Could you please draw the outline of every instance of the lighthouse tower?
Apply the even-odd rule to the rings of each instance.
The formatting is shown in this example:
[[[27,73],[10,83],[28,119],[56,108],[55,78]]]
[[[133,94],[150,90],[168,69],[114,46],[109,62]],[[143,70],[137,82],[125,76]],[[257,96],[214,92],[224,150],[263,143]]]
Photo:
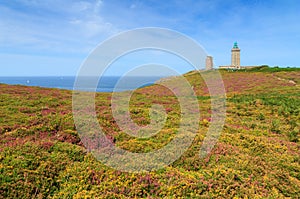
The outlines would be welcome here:
[[[231,51],[231,66],[237,68],[235,69],[240,69],[241,65],[240,67],[240,49],[238,47],[237,42],[235,42],[233,47]]]
[[[213,57],[211,56],[207,56],[206,59],[206,70],[212,70],[213,68]]]

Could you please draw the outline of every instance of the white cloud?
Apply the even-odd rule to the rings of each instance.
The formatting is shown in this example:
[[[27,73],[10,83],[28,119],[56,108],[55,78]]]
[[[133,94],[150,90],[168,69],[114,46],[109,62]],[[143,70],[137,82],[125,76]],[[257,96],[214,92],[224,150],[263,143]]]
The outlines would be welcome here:
[[[133,9],[137,7],[136,4],[131,4],[130,7],[130,9]]]
[[[101,11],[103,3],[102,1],[98,0],[93,3],[83,2],[79,2],[74,4],[74,7],[76,11],[71,17],[75,17],[71,19],[70,18],[69,22],[72,26],[73,29],[78,29],[82,36],[83,36],[87,39],[93,39],[93,38],[101,36],[103,40],[103,36],[109,36],[118,32],[119,30],[114,25],[109,22],[107,22],[101,14]]]
[[[91,9],[92,5],[90,2],[86,2],[80,1],[81,2],[77,2],[73,3],[69,9],[73,12],[83,12],[87,10]]]
[[[101,11],[103,3],[102,1],[81,1],[77,2],[69,1],[63,1],[63,2],[55,0],[51,1],[39,1],[19,0],[19,4],[18,8],[7,5],[0,5],[0,29],[0,48],[6,47],[15,49],[19,51],[32,52],[36,51],[40,53],[42,51],[56,53],[87,53],[101,41],[111,35],[119,31],[113,24],[106,21],[104,16],[101,15]]]

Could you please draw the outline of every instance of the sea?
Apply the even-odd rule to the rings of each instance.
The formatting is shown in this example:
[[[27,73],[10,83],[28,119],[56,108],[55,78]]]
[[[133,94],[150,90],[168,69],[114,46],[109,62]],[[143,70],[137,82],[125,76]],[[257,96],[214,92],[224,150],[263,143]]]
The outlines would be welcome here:
[[[74,87],[74,85],[76,78],[75,76],[36,76],[30,77],[26,76],[22,77],[18,76],[19,77],[10,77],[0,77],[0,83],[14,85],[36,86],[41,87],[50,88],[54,88],[72,90],[83,90],[101,92],[117,92],[129,90],[134,90],[137,88],[148,86],[154,84],[158,80],[162,78],[161,76],[129,76],[125,77],[115,76],[102,76],[99,81],[97,85],[96,89],[89,86],[83,88],[82,85],[87,81],[86,85],[91,85],[89,82],[95,78],[98,80],[98,77],[86,77],[80,82],[84,81],[79,88]],[[118,83],[119,80],[122,83]]]

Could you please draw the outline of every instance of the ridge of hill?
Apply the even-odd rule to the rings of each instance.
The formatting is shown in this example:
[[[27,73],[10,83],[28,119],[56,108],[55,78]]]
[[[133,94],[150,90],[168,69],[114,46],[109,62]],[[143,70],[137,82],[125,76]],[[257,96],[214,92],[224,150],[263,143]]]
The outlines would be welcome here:
[[[191,146],[182,156],[168,167],[147,173],[127,173],[114,170],[97,161],[84,147],[74,126],[72,111],[72,91],[22,86],[0,85],[0,198],[159,198],[163,197],[178,198],[281,198],[289,197],[297,198],[300,191],[300,135],[299,131],[300,111],[300,70],[261,70],[233,71],[220,70],[224,83],[227,97],[226,102],[226,121],[218,142],[211,153],[204,159],[199,158],[199,150],[211,120],[210,97],[205,83],[196,70],[183,75],[193,87],[200,105],[199,130]],[[96,93],[96,110],[99,123],[109,139],[117,146],[126,150],[139,153],[152,151],[164,147],[175,135],[180,122],[180,108],[176,96],[163,86],[153,85],[136,90],[130,100],[130,111],[133,121],[142,126],[150,123],[149,109],[153,103],[161,104],[168,114],[164,128],[153,137],[140,139],[128,135],[120,130],[113,118],[111,110],[111,93]],[[177,82],[175,77],[167,80],[176,87]]]

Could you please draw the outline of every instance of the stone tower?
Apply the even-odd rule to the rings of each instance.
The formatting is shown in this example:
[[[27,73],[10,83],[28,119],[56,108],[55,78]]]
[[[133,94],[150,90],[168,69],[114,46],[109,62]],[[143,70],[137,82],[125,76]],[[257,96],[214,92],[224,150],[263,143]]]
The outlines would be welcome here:
[[[240,69],[240,49],[238,47],[237,42],[235,42],[233,47],[231,51],[231,66],[236,67],[234,68]]]
[[[212,70],[213,68],[213,57],[211,56],[207,56],[206,59],[206,70]]]

